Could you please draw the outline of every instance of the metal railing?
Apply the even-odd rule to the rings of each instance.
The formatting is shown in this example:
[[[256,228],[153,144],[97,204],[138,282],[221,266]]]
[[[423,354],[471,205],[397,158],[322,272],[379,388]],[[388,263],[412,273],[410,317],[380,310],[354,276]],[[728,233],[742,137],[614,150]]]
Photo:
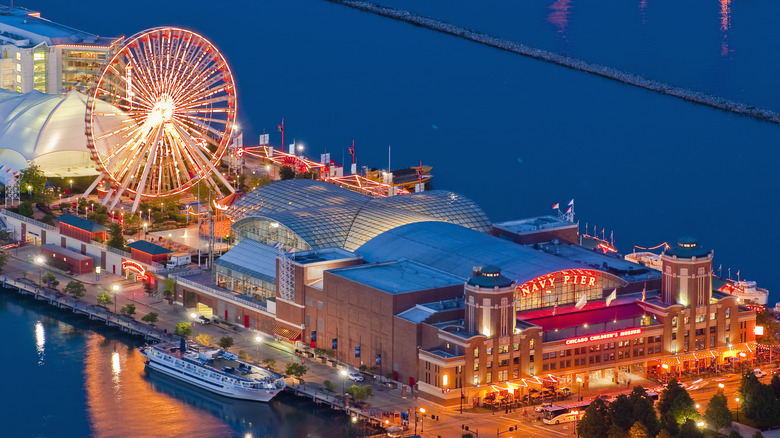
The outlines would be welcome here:
[[[31,218],[26,217],[21,215],[17,213],[12,212],[6,209],[2,209],[2,214],[13,218],[30,224],[41,228],[50,231],[57,231],[57,228],[55,226],[49,225]]]
[[[253,308],[274,317],[274,314],[270,313],[264,304],[242,295],[230,293],[230,292],[219,290],[209,286],[198,283],[176,275],[172,275],[168,278],[171,278],[182,284],[189,286],[202,292],[208,294],[223,298],[236,304]]]

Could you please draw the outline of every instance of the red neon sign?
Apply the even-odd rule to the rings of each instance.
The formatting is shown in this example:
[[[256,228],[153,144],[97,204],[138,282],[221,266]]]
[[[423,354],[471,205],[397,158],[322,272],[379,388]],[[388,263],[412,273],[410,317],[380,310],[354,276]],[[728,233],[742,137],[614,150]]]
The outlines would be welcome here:
[[[596,287],[598,276],[598,271],[576,269],[572,270],[561,271],[540,276],[517,287],[524,297],[533,293],[546,290],[552,290],[556,284],[569,285],[571,284],[589,287]]]
[[[588,342],[598,341],[623,337],[637,335],[642,333],[642,328],[635,328],[633,329],[629,329],[616,332],[605,333],[568,339],[565,342],[566,345],[570,345]]]
[[[148,279],[148,276],[146,274],[146,268],[139,263],[133,260],[122,260],[121,266],[123,270],[129,270],[133,271],[137,273],[137,279],[140,280]]]

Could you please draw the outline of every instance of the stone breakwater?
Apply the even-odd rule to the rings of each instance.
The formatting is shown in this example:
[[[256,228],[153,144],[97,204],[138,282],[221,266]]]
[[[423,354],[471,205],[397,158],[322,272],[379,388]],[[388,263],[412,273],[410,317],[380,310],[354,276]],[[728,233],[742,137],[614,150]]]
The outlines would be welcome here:
[[[780,124],[780,113],[756,107],[739,102],[671,85],[634,74],[568,56],[539,49],[434,19],[422,16],[406,11],[391,8],[368,2],[345,0],[327,0],[334,3],[383,16],[458,37],[488,46],[585,72],[623,83],[675,97],[691,102],[773,123]]]

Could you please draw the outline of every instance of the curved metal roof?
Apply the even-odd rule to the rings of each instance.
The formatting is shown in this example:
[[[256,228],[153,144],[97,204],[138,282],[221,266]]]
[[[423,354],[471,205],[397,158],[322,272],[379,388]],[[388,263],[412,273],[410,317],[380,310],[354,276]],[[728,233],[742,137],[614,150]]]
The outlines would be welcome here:
[[[384,232],[353,251],[362,256],[367,263],[379,263],[392,261],[404,258],[460,276],[465,279],[471,276],[474,267],[492,265],[500,267],[502,275],[521,284],[545,274],[568,269],[593,269],[590,266],[552,255],[453,224],[441,222],[419,222],[398,227]]]
[[[320,181],[292,179],[280,181],[265,185],[242,197],[228,209],[227,214],[236,220],[234,227],[238,228],[256,221],[273,220],[284,226],[297,235],[314,249],[334,246],[352,251],[383,232],[409,223],[433,221],[450,222],[484,232],[490,229],[491,223],[481,208],[468,198],[452,192],[436,191],[382,198],[373,198]]]

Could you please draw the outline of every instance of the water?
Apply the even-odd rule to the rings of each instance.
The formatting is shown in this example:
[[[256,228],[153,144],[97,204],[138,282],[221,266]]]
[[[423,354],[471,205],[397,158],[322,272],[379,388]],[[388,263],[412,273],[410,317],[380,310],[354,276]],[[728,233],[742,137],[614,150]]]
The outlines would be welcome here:
[[[285,118],[286,139],[302,143],[311,158],[327,150],[335,160],[348,161],[347,148],[355,139],[359,166],[386,167],[391,144],[393,168],[423,163],[434,165],[433,187],[460,192],[480,204],[494,222],[551,213],[550,205],[574,198],[579,223],[613,235],[622,253],[692,234],[715,252],[715,268],[755,280],[772,291],[771,303],[779,299],[780,281],[774,277],[774,249],[780,238],[775,222],[778,206],[776,167],[780,154],[776,144],[780,127],[737,116],[508,53],[319,0],[231,2],[218,6],[204,0],[105,2],[87,13],[65,2],[18,0],[15,4],[41,10],[43,17],[102,35],[129,35],[159,25],[179,25],[201,32],[225,53],[237,82],[239,119],[248,145],[265,130],[277,146],[280,140],[276,125]],[[668,0],[446,1],[382,0],[383,4],[410,10],[543,49],[559,52],[673,84],[780,111],[779,62],[780,29],[773,21],[780,11],[780,2],[731,2],[727,0],[682,3]],[[100,351],[100,369],[110,369],[106,354],[114,348],[83,333],[70,336],[60,352],[46,340],[45,365],[61,359],[64,371],[38,378],[61,398],[41,395],[1,413],[45,432],[67,430],[109,435],[112,427],[98,405],[90,404],[89,379],[73,364],[86,355],[69,350],[83,344]],[[234,423],[162,390],[168,407],[182,418],[198,418],[201,429],[240,431]],[[22,372],[38,377],[32,325],[9,324],[21,339],[8,352],[20,347],[33,350]],[[160,417],[139,403],[125,410],[135,418]],[[132,370],[134,357],[125,347],[117,350]],[[13,382],[14,393],[27,394],[30,385]]]
[[[4,436],[100,437],[104,438],[154,436],[177,437],[295,437],[356,436],[358,430],[342,416],[333,417],[331,413],[283,394],[267,404],[247,402],[220,397],[191,386],[145,370],[141,354],[137,350],[139,340],[14,294],[0,291],[0,328],[6,339],[0,365],[0,373],[5,376],[4,393],[9,401],[0,412]]]
[[[302,143],[311,158],[327,150],[335,160],[348,161],[347,147],[355,140],[359,166],[387,167],[388,147],[392,146],[392,168],[424,163],[434,165],[433,187],[459,192],[477,201],[495,222],[550,213],[550,205],[576,198],[577,219],[607,236],[614,230],[615,242],[622,253],[692,234],[715,253],[715,267],[754,280],[773,291],[780,291],[780,283],[772,274],[772,248],[779,238],[775,220],[778,182],[773,173],[780,154],[775,144],[780,127],[711,109],[501,51],[319,0],[236,2],[220,8],[202,0],[157,2],[139,0],[132,5],[110,3],[99,6],[103,19],[75,12],[68,4],[43,0],[22,2],[22,6],[39,9],[46,18],[103,35],[131,34],[158,25],[179,25],[201,32],[221,49],[229,61],[238,86],[240,121],[247,145],[263,131],[271,133],[271,142],[279,145],[278,123],[285,118],[286,140]],[[609,0],[597,3],[572,0],[518,2],[502,0],[460,2],[391,0],[382,2],[540,48],[566,54],[673,84],[780,111],[778,49],[780,28],[770,21],[780,10],[776,2],[733,3],[727,0],[682,4],[668,0]]]

